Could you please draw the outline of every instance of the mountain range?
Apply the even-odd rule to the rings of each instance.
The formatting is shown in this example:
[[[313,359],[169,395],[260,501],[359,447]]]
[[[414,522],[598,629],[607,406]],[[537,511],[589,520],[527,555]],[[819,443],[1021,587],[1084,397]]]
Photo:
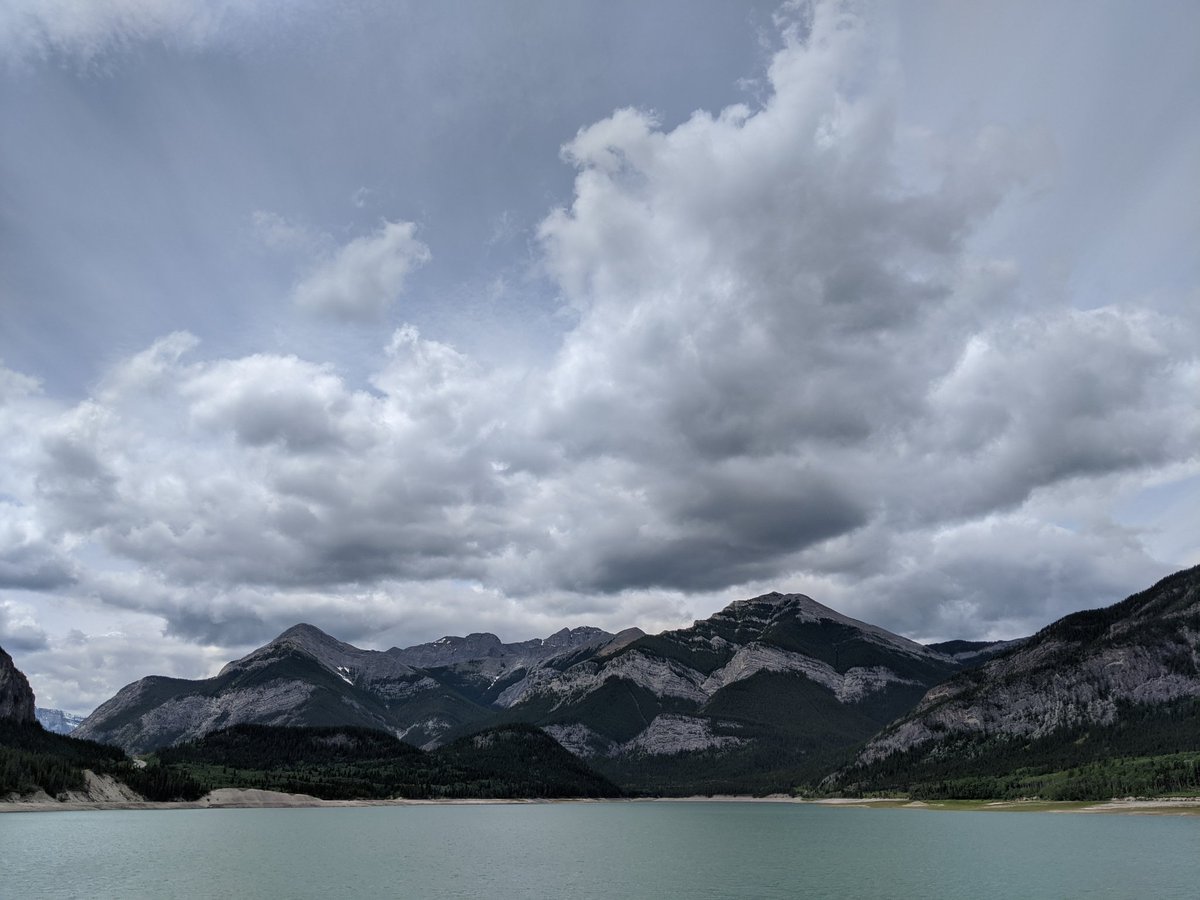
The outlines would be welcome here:
[[[146,677],[122,689],[76,728],[74,735],[142,754],[205,740],[206,736],[244,725],[376,729],[428,752],[490,729],[534,726],[626,791],[663,794],[771,791],[805,785],[830,793],[903,792],[916,796],[1111,796],[1115,792],[1200,789],[1200,567],[1182,571],[1113,606],[1068,615],[1027,639],[997,643],[954,641],[926,646],[836,612],[804,595],[772,593],[737,602],[687,628],[649,635],[633,628],[615,635],[595,628],[565,629],[547,638],[508,644],[482,633],[383,651],[357,649],[308,624],[296,625],[207,680]],[[0,655],[0,703],[13,720],[32,721],[33,697],[9,658]]]
[[[572,751],[622,783],[657,790],[710,790],[788,782],[801,770],[862,741],[916,704],[928,688],[970,665],[986,647],[975,647],[964,660],[845,616],[804,595],[773,593],[735,603],[690,627],[651,636],[632,628],[615,635],[595,628],[566,629],[545,639],[506,644],[490,633],[446,638],[413,647],[378,651],[355,648],[308,624],[299,625],[200,682],[150,676],[126,687],[81,723],[74,736],[116,744],[131,752],[146,752],[241,723],[298,726],[356,725],[382,729],[427,750],[491,724],[536,724]]]

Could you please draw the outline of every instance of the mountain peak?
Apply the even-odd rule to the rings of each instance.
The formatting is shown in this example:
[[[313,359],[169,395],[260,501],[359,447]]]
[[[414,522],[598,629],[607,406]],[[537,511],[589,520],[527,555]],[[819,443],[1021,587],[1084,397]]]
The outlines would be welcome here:
[[[318,639],[335,640],[332,636],[312,624],[301,622],[288,628],[274,639],[278,641],[297,638],[306,639]]]
[[[332,649],[344,652],[358,653],[362,651],[332,636],[316,626],[306,623],[299,623],[284,631],[266,646],[274,646],[289,643],[310,651],[318,649]]]
[[[856,629],[873,642],[885,644],[913,655],[946,659],[943,655],[909,639],[878,626],[855,619],[825,605],[804,594],[772,592],[752,598],[734,601],[713,616],[713,620],[735,623],[738,627],[764,631],[780,621],[789,620],[805,623],[830,622]]]

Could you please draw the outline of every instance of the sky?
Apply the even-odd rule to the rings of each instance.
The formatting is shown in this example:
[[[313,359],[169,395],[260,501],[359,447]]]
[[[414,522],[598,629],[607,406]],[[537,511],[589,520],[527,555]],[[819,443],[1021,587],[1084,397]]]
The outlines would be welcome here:
[[[1190,2],[785,3],[690,0],[438,4],[381,0],[14,0],[0,9],[0,642],[30,678],[40,704],[84,713],[144,674],[202,677],[302,620],[359,646],[385,648],[483,630],[517,641],[571,626],[673,628],[770,589],[798,593],[918,640],[1017,638],[1073,610],[1109,604],[1200,558],[1200,6]]]

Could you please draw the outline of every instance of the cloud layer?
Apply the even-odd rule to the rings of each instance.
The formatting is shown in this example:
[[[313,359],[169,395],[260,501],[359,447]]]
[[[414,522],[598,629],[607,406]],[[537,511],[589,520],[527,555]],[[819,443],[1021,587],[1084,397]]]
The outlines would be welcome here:
[[[537,260],[573,321],[552,359],[541,367],[486,365],[408,325],[393,331],[370,378],[358,383],[332,365],[277,351],[208,359],[194,336],[176,332],[114,366],[83,402],[56,403],[25,375],[0,369],[0,424],[18,439],[0,449],[0,585],[25,605],[0,605],[0,642],[41,649],[49,640],[28,609],[78,598],[119,614],[161,619],[184,669],[218,653],[193,649],[253,644],[304,618],[352,639],[407,642],[479,626],[519,638],[565,624],[665,627],[761,589],[798,590],[918,638],[1016,636],[1075,608],[1113,601],[1185,560],[1155,559],[1139,533],[1116,523],[1115,507],[1149,483],[1194,478],[1200,469],[1198,322],[1141,307],[1028,298],[1015,262],[982,256],[973,237],[1000,205],[1043,176],[1041,139],[989,126],[967,145],[913,165],[875,35],[859,16],[831,3],[784,22],[762,104],[700,113],[669,129],[644,110],[624,109],[581,130],[561,151],[577,174],[571,204],[548,213],[537,232]],[[430,254],[413,223],[395,221],[323,254],[296,284],[296,305],[343,319],[378,320]],[[258,228],[277,245],[313,236],[264,213]],[[97,701],[108,687],[78,683],[79,696]]]
[[[60,53],[87,61],[107,52],[153,41],[173,42],[186,47],[202,46],[234,31],[272,15],[283,15],[286,11],[282,5],[265,0],[212,0],[199,4],[182,0],[13,0],[0,8],[0,46],[6,47],[9,61]]]

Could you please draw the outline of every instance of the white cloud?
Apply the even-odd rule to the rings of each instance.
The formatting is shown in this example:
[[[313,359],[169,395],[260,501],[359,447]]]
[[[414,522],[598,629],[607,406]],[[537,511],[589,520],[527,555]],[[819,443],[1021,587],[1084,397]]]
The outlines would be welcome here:
[[[672,130],[631,108],[581,130],[563,151],[577,172],[572,201],[540,224],[541,263],[577,316],[551,363],[535,370],[491,367],[406,325],[394,331],[371,375],[360,382],[330,365],[278,351],[204,360],[193,337],[175,333],[119,364],[83,402],[55,405],[20,375],[0,371],[0,423],[18,438],[0,450],[18,554],[0,561],[33,590],[38,572],[70,573],[43,585],[164,626],[173,639],[243,647],[307,617],[349,639],[415,641],[448,631],[490,627],[513,639],[588,620],[611,627],[681,624],[740,596],[773,588],[803,592],[917,637],[1013,636],[1079,606],[1110,602],[1181,561],[1151,557],[1141,532],[1119,526],[1116,507],[1150,479],[1196,477],[1200,386],[1195,320],[1120,305],[1084,310],[1026,295],[1017,263],[983,257],[973,238],[998,206],[1041,172],[1040,140],[992,127],[926,161],[919,179],[903,164],[890,77],[865,23],[828,3],[807,23],[787,27],[762,105],[698,113]],[[298,306],[344,318],[379,319],[430,254],[411,223],[390,222],[328,254],[294,291]],[[310,237],[294,223],[265,214],[257,220],[264,239],[295,248]]]
[[[326,252],[332,243],[331,237],[315,229],[270,211],[258,210],[253,213],[252,222],[256,236],[268,249],[280,251],[313,254]]]
[[[52,51],[69,54],[88,60],[106,52],[145,42],[168,41],[187,47],[202,47],[235,29],[272,15],[283,15],[286,11],[280,4],[264,0],[208,0],[198,3],[187,0],[10,0],[0,7],[0,45],[8,50],[10,59],[43,56]]]
[[[386,222],[375,234],[350,241],[321,263],[296,286],[292,299],[297,305],[308,310],[344,319],[377,320],[402,292],[408,275],[431,258],[429,248],[416,237],[416,224],[409,222]]]

